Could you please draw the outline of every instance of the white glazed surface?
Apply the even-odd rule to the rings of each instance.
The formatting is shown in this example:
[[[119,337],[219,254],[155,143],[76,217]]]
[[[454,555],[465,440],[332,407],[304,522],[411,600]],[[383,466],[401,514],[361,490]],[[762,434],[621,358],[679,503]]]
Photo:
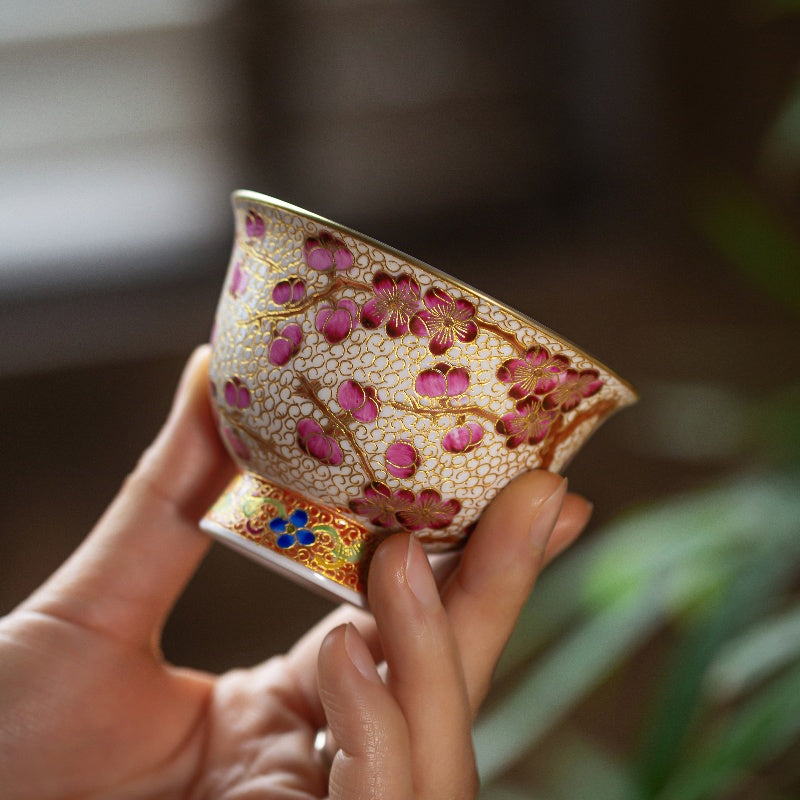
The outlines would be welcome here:
[[[537,466],[560,471],[603,419],[636,398],[628,384],[552,332],[465,285],[354,232],[290,206],[249,193],[234,196],[237,235],[215,325],[211,377],[223,437],[242,468],[338,510],[369,529],[414,531],[432,552],[456,547],[489,500],[515,475]],[[431,386],[445,387],[442,396],[432,396]],[[540,370],[524,387],[519,379]],[[397,314],[379,314],[393,303]]]

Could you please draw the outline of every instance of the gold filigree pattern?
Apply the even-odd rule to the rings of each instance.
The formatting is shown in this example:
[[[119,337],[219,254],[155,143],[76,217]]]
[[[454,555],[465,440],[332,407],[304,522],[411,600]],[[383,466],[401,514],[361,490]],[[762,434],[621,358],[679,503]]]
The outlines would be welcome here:
[[[245,473],[228,493],[236,502],[221,501],[211,513],[215,522],[277,552],[282,548],[252,531],[242,509],[246,493],[269,483],[272,497],[296,496],[338,515],[331,534],[321,530],[312,549],[301,544],[282,554],[307,565],[325,563],[326,577],[338,583],[355,580],[337,560],[358,530],[358,542],[396,530],[412,530],[432,553],[458,546],[487,503],[515,475],[538,466],[559,472],[589,435],[613,412],[635,400],[633,389],[609,370],[534,321],[426,265],[341,226],[285,204],[251,193],[235,194],[236,239],[216,318],[210,378],[222,436]],[[273,513],[277,508],[265,504],[259,513]]]
[[[333,509],[325,508],[315,501],[249,473],[245,473],[233,481],[206,515],[206,519],[279,556],[304,565],[322,577],[356,593],[365,593],[368,564],[382,538],[370,533],[367,529]],[[287,522],[298,512],[304,512],[306,516],[302,530],[307,530],[314,538],[306,543],[295,539],[281,546],[281,536],[292,537],[282,531],[291,529],[291,525],[273,524]]]

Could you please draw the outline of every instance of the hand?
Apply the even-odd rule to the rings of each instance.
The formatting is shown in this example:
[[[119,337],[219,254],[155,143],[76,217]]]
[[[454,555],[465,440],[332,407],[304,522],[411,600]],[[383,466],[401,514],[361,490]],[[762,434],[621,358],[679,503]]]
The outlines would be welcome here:
[[[471,721],[488,688],[493,668],[541,567],[577,537],[590,515],[589,503],[565,491],[565,482],[556,475],[536,471],[514,480],[486,510],[440,600],[422,547],[408,535],[391,536],[377,551],[370,573],[369,595],[374,617],[349,606],[336,610],[301,639],[287,655],[217,677],[164,663],[159,648],[160,633],[169,611],[210,545],[196,522],[234,473],[214,428],[206,395],[208,350],[201,348],[187,364],[168,422],[89,537],[50,580],[0,623],[0,782],[5,800],[174,798],[271,800],[327,797],[360,800],[473,798],[478,790],[470,733]],[[329,770],[312,751],[316,732],[328,724],[339,749]],[[385,660],[388,672],[381,680],[375,664]]]

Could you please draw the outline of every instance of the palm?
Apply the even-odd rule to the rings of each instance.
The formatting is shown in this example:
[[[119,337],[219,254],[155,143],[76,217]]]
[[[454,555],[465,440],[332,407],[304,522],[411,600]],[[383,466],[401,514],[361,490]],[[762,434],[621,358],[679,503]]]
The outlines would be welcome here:
[[[16,772],[26,776],[25,796],[41,800],[69,797],[185,797],[191,787],[197,797],[223,798],[252,784],[270,790],[269,797],[293,796],[324,797],[327,777],[310,753],[319,721],[299,690],[285,659],[274,659],[254,669],[231,672],[219,678],[166,665],[152,652],[47,615],[21,613],[6,619],[2,631],[7,643],[0,675],[23,676],[3,683],[11,696],[28,699],[27,709],[17,701],[14,716],[35,729],[39,746],[26,764],[16,761]],[[60,658],[42,662],[39,652],[60,653]]]

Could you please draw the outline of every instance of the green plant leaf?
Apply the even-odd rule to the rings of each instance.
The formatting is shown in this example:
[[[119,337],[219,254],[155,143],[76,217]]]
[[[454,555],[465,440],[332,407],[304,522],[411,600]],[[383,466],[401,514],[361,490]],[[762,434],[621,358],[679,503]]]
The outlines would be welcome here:
[[[512,764],[561,718],[563,714],[595,687],[656,628],[662,617],[661,602],[656,598],[642,597],[632,604],[625,600],[592,615],[576,629],[546,652],[498,705],[484,713],[477,721],[474,733],[479,772],[484,780],[491,780]]]
[[[542,783],[550,800],[574,800],[578,798],[590,798],[594,800],[639,800],[641,796],[633,780],[629,769],[602,750],[599,746],[573,731],[568,731],[563,735],[558,736],[548,751],[550,758],[537,769],[542,775]]]
[[[796,467],[800,460],[800,384],[788,387],[772,396],[755,403],[749,413],[749,438],[753,445],[778,464]]]
[[[475,727],[477,757],[483,779],[491,781],[519,758],[650,636],[672,615],[690,613],[702,621],[738,573],[762,559],[777,558],[790,569],[800,556],[800,481],[795,473],[779,473],[732,480],[727,485],[698,492],[629,513],[545,571],[511,641],[510,655],[502,663],[501,677],[515,682],[496,704],[481,715]]]
[[[666,501],[649,509],[627,514],[597,535],[601,543],[587,572],[584,585],[589,607],[603,605],[627,594],[635,593],[642,584],[659,583],[675,610],[680,610],[697,597],[698,583],[713,586],[745,559],[750,561],[762,552],[773,552],[779,547],[784,558],[791,559],[800,555],[800,476],[795,471],[732,479],[724,486],[700,491]]]
[[[777,553],[767,553],[741,567],[702,615],[694,618],[688,630],[674,649],[666,669],[664,685],[656,694],[656,708],[648,722],[637,770],[644,796],[651,797],[657,793],[679,762],[694,726],[700,718],[706,699],[704,690],[709,667],[725,643],[759,616],[772,602],[775,595],[785,584],[792,565]]]
[[[482,787],[477,800],[545,800],[539,795],[531,794],[530,789],[523,789],[511,783],[505,782],[501,783],[494,783],[489,786]],[[551,797],[546,800],[552,800]]]
[[[740,636],[727,644],[710,667],[708,679],[709,693],[718,702],[729,702],[735,697],[750,691],[756,686],[796,662],[800,663],[800,602],[782,613],[772,616],[753,626]]]
[[[496,783],[482,788],[479,795],[479,800],[540,800],[540,796],[531,794],[530,790],[518,787],[508,782]]]
[[[762,689],[730,719],[729,723],[717,731],[707,744],[696,749],[693,757],[683,769],[677,770],[664,790],[657,796],[656,800],[706,800],[723,797],[726,789],[743,775],[757,770],[768,761],[784,752],[800,735],[800,665]]]
[[[800,77],[798,77],[777,118],[772,125],[765,138],[763,146],[761,159],[763,167],[778,177],[790,171],[800,165]],[[796,4],[800,10],[800,3]]]
[[[585,611],[586,600],[584,588],[587,578],[587,573],[597,555],[598,548],[595,542],[587,542],[579,545],[546,569],[537,581],[536,587],[523,610],[516,627],[503,653],[495,672],[495,680],[500,681],[529,661],[536,651],[568,629]]]

